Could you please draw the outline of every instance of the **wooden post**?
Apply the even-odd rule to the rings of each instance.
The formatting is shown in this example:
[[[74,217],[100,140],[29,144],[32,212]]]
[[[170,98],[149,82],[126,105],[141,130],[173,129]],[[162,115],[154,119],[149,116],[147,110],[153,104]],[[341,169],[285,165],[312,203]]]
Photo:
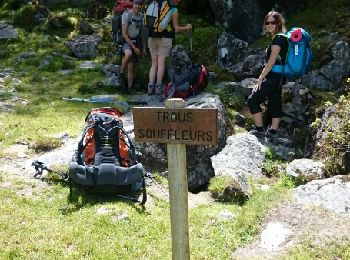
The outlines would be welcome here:
[[[172,260],[190,260],[189,245],[188,216],[188,187],[186,163],[186,144],[167,144],[168,164],[168,179],[169,183],[170,205],[171,228],[172,240]],[[181,99],[177,99],[169,99],[165,101],[165,108],[185,108],[185,102]]]
[[[153,107],[134,107],[133,111],[135,142],[150,142],[167,143],[168,167],[168,174],[170,201],[171,235],[172,235],[172,260],[190,260],[189,243],[188,212],[188,187],[186,163],[186,145],[217,145],[217,108],[185,108],[185,102],[181,99],[169,99],[165,101],[165,108]]]

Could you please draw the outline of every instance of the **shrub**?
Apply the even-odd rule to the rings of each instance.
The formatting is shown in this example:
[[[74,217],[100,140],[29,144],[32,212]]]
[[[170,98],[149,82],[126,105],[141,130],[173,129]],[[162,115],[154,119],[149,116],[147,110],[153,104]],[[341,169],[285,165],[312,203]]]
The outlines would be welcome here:
[[[350,137],[350,95],[347,96],[349,97],[341,96],[338,103],[334,107],[333,113],[329,116],[323,124],[323,128],[318,131],[322,131],[322,136],[316,145],[315,156],[325,161],[326,171],[328,175],[333,175],[345,173],[345,172],[350,170],[349,168],[350,154],[350,147],[349,143]]]
[[[47,8],[45,6],[39,5],[28,5],[24,6],[15,14],[14,19],[14,24],[25,29],[32,32],[35,27],[43,22],[41,19],[38,19],[38,13],[42,14],[42,16],[47,17],[49,12]]]

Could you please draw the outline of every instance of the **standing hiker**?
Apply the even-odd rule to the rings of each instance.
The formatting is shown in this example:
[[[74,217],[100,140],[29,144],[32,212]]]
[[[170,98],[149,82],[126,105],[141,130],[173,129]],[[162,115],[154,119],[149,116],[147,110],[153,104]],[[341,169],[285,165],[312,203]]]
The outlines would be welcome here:
[[[158,28],[154,26],[148,24],[149,28],[150,28],[149,33],[148,44],[150,51],[152,60],[152,64],[149,73],[148,94],[151,95],[154,93],[158,95],[162,94],[162,84],[165,71],[166,59],[169,56],[172,45],[173,40],[175,37],[175,33],[192,30],[192,24],[186,24],[186,26],[179,26],[178,19],[179,21],[179,14],[177,5],[181,0],[172,0],[170,4],[167,9],[164,8],[167,1],[163,1],[161,8],[167,11],[162,12],[158,12],[166,15],[167,16],[166,12],[169,12],[168,17],[169,17],[168,22],[169,23],[163,31],[159,32]],[[148,8],[152,9],[149,3],[145,13],[148,14]]]
[[[266,62],[262,71],[252,92],[247,101],[249,109],[255,120],[255,128],[249,132],[259,137],[264,137],[263,118],[263,113],[260,106],[267,98],[268,102],[267,109],[272,118],[272,122],[270,128],[266,131],[266,136],[271,137],[277,137],[277,131],[282,115],[281,86],[286,83],[286,78],[281,74],[272,72],[271,70],[274,64],[285,64],[286,55],[288,50],[288,43],[286,37],[278,34],[286,32],[285,21],[281,14],[275,11],[271,11],[266,16],[264,20],[264,31],[272,37],[272,42],[266,50]]]
[[[133,0],[133,8],[129,11],[125,11],[122,16],[122,35],[125,42],[122,47],[122,53],[125,55],[122,59],[120,70],[120,76],[122,80],[122,84],[126,89],[129,94],[133,91],[133,85],[135,66],[137,64],[142,53],[141,34],[141,29],[143,21],[143,16],[140,11],[143,0]],[[125,78],[124,74],[126,69],[127,71],[127,83],[125,83]]]

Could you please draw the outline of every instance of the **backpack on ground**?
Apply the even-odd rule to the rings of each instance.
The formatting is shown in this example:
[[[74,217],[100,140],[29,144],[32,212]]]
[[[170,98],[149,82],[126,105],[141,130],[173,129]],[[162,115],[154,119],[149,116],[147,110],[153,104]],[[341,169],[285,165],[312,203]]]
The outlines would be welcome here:
[[[114,108],[93,108],[87,115],[85,119],[86,125],[81,138],[78,144],[78,148],[69,167],[69,179],[92,192],[123,195],[134,194],[143,190],[143,198],[142,203],[146,203],[146,195],[144,173],[144,169],[141,163],[137,163],[134,144],[123,128],[122,116],[121,112]]]
[[[120,50],[125,41],[122,35],[122,16],[125,11],[130,11],[131,8],[132,10],[133,2],[128,0],[126,1],[117,0],[115,4],[113,9],[112,26],[112,33],[113,41],[115,45]]]
[[[208,70],[202,65],[195,64],[192,67],[181,74],[174,76],[173,80],[167,83],[165,89],[165,96],[168,98],[174,97],[175,98],[185,98],[197,94],[207,86],[208,80]]]
[[[286,56],[285,65],[274,65],[272,68],[272,72],[281,73],[289,79],[296,79],[304,75],[311,70],[311,66],[312,54],[310,46],[310,42],[311,38],[308,32],[301,28],[293,28],[285,34],[280,34],[287,37],[288,43],[288,51]]]
[[[144,23],[147,28],[148,28],[149,36],[157,38],[158,36],[159,38],[163,36],[165,31],[169,30],[169,26],[171,26],[171,15],[170,11],[171,7],[169,1],[163,0],[148,0],[146,6],[145,5],[144,19]]]

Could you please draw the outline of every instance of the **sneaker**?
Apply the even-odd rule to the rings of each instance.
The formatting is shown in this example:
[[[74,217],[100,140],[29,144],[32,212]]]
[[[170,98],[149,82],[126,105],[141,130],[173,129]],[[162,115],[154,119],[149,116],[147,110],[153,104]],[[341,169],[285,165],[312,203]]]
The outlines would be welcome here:
[[[117,81],[119,85],[121,88],[125,88],[126,83],[126,79],[124,75],[125,74],[119,74],[117,77]]]
[[[154,93],[155,87],[154,89],[154,84],[150,83],[148,85],[148,95],[152,95]]]
[[[162,94],[162,85],[156,84],[155,87],[155,94],[158,95]]]
[[[269,128],[266,132],[266,137],[272,139],[276,139],[278,136],[277,130]]]
[[[265,132],[263,130],[259,130],[255,127],[247,133],[254,135],[258,138],[261,138],[265,137]]]

